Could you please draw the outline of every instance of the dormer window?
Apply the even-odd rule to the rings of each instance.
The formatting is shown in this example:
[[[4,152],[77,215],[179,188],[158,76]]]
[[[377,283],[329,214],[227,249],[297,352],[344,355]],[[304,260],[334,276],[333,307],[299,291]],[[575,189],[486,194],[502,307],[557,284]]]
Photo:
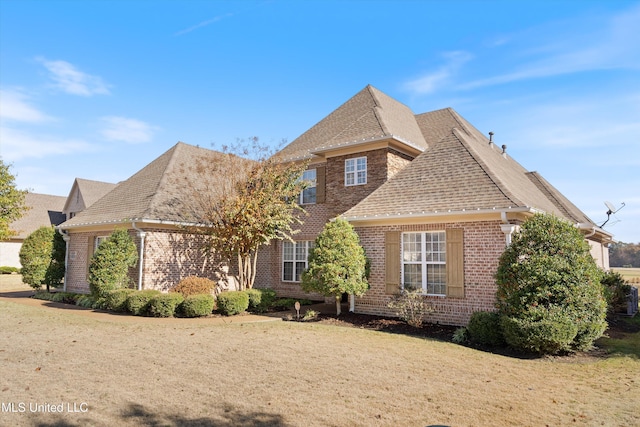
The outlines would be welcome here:
[[[345,186],[363,185],[367,183],[367,157],[359,157],[345,160]]]

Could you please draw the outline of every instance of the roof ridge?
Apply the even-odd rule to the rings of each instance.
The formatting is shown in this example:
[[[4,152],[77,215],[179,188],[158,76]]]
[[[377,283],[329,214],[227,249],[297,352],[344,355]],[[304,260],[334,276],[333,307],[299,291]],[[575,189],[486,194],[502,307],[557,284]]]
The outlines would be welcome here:
[[[169,178],[169,171],[171,171],[176,161],[178,151],[189,145],[182,142],[178,141],[174,146],[165,153],[169,153],[170,152],[169,156],[170,156],[163,170],[160,178],[157,182],[155,190],[151,199],[143,212],[143,217],[147,216],[147,214],[155,208],[158,197],[162,192],[165,187]],[[152,161],[150,164],[154,162]]]
[[[473,158],[505,197],[511,201],[517,206],[524,205],[524,203],[518,198],[515,195],[502,180],[498,178],[492,170],[482,158],[479,153],[467,139],[467,137],[457,128],[453,128],[452,132],[458,139]]]
[[[590,218],[569,200],[541,175],[536,171],[531,171],[524,174],[531,180],[537,188],[541,189],[546,197],[552,199],[552,202],[561,209],[566,216],[578,221],[580,215],[587,219],[590,223],[595,224]]]

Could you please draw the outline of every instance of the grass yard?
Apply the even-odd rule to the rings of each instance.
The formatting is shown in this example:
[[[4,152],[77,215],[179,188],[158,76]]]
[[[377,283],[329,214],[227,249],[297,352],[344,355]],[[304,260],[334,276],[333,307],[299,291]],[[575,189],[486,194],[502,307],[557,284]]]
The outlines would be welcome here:
[[[395,425],[410,426],[444,425],[459,426],[542,426],[547,425],[624,426],[637,425],[640,402],[640,357],[637,343],[609,357],[589,355],[559,358],[521,359],[500,356],[444,342],[381,332],[309,323],[283,322],[217,324],[185,319],[147,319],[118,317],[118,321],[77,315],[78,311],[19,304],[0,300],[0,400],[3,406],[0,425],[79,426],[143,425],[167,426],[377,426]],[[45,412],[62,404],[63,413]],[[10,407],[19,410],[22,403],[25,412],[9,412]]]
[[[640,268],[630,268],[614,267],[610,269],[617,272],[627,281],[636,284],[640,284]]]

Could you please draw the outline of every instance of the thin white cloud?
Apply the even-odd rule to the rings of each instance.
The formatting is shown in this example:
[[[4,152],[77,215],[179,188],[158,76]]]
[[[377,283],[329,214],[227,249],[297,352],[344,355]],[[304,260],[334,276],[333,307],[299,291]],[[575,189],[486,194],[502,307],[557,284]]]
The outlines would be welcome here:
[[[9,121],[35,123],[39,123],[53,120],[53,118],[40,111],[29,103],[28,96],[19,91],[11,90],[0,90],[0,120],[5,120]]]
[[[186,34],[198,29],[205,27],[220,21],[226,18],[233,16],[232,12],[227,14],[221,15],[208,20],[206,20],[195,25],[179,31],[174,34],[174,36],[178,36]]]
[[[55,87],[67,93],[82,96],[90,96],[98,94],[103,95],[110,94],[109,89],[107,84],[103,81],[101,77],[88,74],[79,70],[73,65],[68,62],[60,60],[50,61],[43,58],[37,58],[45,67],[49,71]]]
[[[95,150],[93,146],[85,141],[78,139],[69,139],[61,138],[49,135],[31,133],[5,126],[0,127],[0,139],[2,142],[2,157],[11,162],[27,158],[43,158],[49,156],[70,154],[80,151],[85,152]]]
[[[431,93],[435,91],[441,86],[447,84],[457,72],[466,62],[470,61],[473,57],[470,53],[463,51],[453,51],[447,52],[442,55],[446,60],[445,64],[440,67],[436,70],[406,83],[405,88],[413,93],[422,95]]]
[[[101,132],[104,138],[111,141],[121,141],[129,143],[144,143],[150,141],[152,138],[154,133],[158,128],[147,123],[139,120],[129,118],[114,116],[108,116],[101,119],[106,126]]]
[[[586,71],[619,69],[640,70],[640,50],[637,45],[638,29],[640,25],[640,7],[637,6],[623,13],[599,20],[605,24],[598,28],[590,20],[555,23],[544,28],[529,29],[519,37],[513,35],[508,46],[517,52],[512,59],[516,61],[511,72],[474,80],[470,82],[458,85],[457,89],[472,89],[524,80],[563,75]],[[538,42],[539,38],[553,33],[554,39],[544,42]],[[527,43],[541,43],[527,47]],[[588,32],[583,30],[589,28]]]

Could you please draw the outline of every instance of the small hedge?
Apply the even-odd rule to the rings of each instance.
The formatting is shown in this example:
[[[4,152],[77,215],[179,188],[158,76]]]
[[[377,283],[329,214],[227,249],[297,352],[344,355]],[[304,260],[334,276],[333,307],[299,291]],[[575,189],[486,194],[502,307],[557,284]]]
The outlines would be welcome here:
[[[132,314],[141,316],[142,315],[146,315],[148,311],[149,305],[152,299],[162,293],[157,290],[141,290],[130,294],[127,298],[126,306],[128,311]]]
[[[54,302],[58,302],[70,304],[76,304],[76,300],[80,297],[80,294],[65,292],[55,292],[37,291],[33,296],[34,299],[38,299],[43,300]]]
[[[501,325],[506,343],[514,348],[541,354],[553,354],[565,351],[570,351],[572,343],[578,332],[578,327],[568,316],[564,316],[560,314],[552,314],[539,320],[532,320],[506,316],[501,316]]]
[[[108,292],[105,298],[107,308],[112,311],[121,312],[127,311],[127,300],[129,296],[133,293],[138,291],[132,289],[127,288],[125,289],[119,289],[113,290]]]
[[[220,294],[217,299],[218,310],[221,314],[229,316],[241,313],[248,309],[249,303],[249,297],[246,291],[228,291]]]
[[[276,292],[272,289],[252,289],[245,291],[248,295],[249,303],[248,309],[249,311],[261,313],[269,310],[276,298]]]
[[[10,274],[19,273],[19,269],[15,267],[7,266],[0,266],[0,274]]]
[[[189,317],[189,318],[206,316],[211,314],[215,305],[215,298],[209,294],[198,294],[196,295],[191,295],[186,297],[180,305],[178,312],[184,317]]]
[[[170,317],[174,316],[177,307],[184,301],[184,297],[179,293],[167,293],[156,295],[149,303],[148,312],[151,316],[158,317]]]
[[[276,300],[272,303],[272,307],[276,309],[281,309],[286,310],[294,308],[296,300],[301,306],[314,304],[311,300],[305,299],[283,298],[281,298]]]
[[[481,312],[483,311],[473,313],[468,324],[467,329],[471,340],[477,343],[495,346],[499,346],[504,344],[504,339],[500,324],[500,316],[498,312]]]
[[[173,293],[178,293],[182,294],[184,298],[191,295],[206,294],[210,294],[214,290],[216,285],[215,282],[207,278],[198,277],[194,276],[190,276],[180,281],[175,287],[174,287],[169,291]]]

